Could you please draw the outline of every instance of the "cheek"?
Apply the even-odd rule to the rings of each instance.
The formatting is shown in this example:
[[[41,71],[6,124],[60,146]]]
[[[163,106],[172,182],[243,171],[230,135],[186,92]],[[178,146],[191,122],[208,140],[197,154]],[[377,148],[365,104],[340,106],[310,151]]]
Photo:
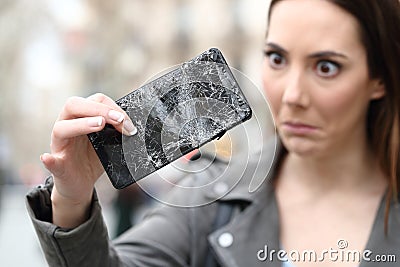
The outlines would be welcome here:
[[[324,121],[337,129],[342,128],[354,127],[361,122],[364,122],[364,118],[366,114],[369,103],[369,99],[363,90],[368,90],[360,84],[347,84],[341,86],[342,90],[335,91],[334,88],[330,93],[318,96],[319,100],[315,99],[314,104],[318,105],[317,111],[324,120]]]
[[[366,115],[370,100],[370,90],[371,82],[368,75],[368,71],[366,62],[366,58],[365,60],[354,62],[350,68],[341,74],[341,76],[328,86],[321,88],[321,94],[318,94],[320,100],[313,103],[318,103],[320,113],[323,116],[329,117],[330,121],[335,120],[339,126],[340,125],[352,123],[356,124],[363,123]]]

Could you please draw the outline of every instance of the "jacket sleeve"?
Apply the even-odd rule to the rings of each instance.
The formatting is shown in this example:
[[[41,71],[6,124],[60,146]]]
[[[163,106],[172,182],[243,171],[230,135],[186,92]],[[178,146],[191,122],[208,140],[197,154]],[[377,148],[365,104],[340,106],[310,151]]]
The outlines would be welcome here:
[[[73,229],[63,229],[51,223],[52,214],[50,197],[53,184],[50,177],[45,185],[39,186],[27,194],[26,199],[27,208],[49,266],[65,267],[104,266],[165,266],[188,266],[190,251],[190,227],[188,221],[188,209],[163,206],[155,209],[145,217],[142,223],[130,230],[114,241],[110,241],[102,215],[98,199],[95,192],[93,197],[90,218],[83,224]]]

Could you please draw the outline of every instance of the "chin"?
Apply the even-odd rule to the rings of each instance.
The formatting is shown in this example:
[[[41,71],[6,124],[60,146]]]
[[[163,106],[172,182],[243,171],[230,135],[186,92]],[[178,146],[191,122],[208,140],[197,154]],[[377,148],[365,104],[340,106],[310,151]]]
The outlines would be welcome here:
[[[291,153],[296,154],[299,156],[315,156],[320,153],[320,150],[315,142],[315,141],[307,139],[308,138],[298,137],[281,137],[281,140],[283,144],[290,154]]]

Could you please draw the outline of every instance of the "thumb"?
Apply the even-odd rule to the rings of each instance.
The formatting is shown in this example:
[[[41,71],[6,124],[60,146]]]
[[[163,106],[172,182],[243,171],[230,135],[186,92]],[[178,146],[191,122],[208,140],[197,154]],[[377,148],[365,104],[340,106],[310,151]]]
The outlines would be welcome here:
[[[50,171],[54,176],[58,177],[62,176],[63,171],[64,172],[62,164],[61,159],[49,153],[45,153],[40,156],[41,163],[42,162],[46,169]]]

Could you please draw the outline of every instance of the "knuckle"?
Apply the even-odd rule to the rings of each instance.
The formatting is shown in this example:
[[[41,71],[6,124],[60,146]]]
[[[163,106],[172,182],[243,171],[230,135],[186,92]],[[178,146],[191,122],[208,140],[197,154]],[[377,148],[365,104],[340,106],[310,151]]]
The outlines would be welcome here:
[[[71,109],[71,108],[75,106],[79,100],[79,97],[75,96],[73,96],[68,98],[65,105],[64,106],[64,110],[65,112],[69,112]]]
[[[106,97],[103,93],[96,93],[88,97],[91,100],[98,102],[103,102]]]
[[[60,139],[62,136],[62,130],[61,132],[59,125],[58,127],[58,123],[56,123],[53,128],[52,134],[50,135],[52,135],[52,139]]]
[[[104,108],[106,107],[100,104],[97,104],[92,107],[93,114],[95,114],[95,116],[101,116],[105,117],[107,115],[108,109]]]
[[[66,105],[72,105],[76,103],[78,101],[79,97],[75,96],[72,96],[68,98],[66,102]]]
[[[108,113],[111,108],[108,104],[108,98],[105,94],[101,93],[97,93],[91,96],[90,95],[90,100],[91,100],[97,103],[96,104],[93,108],[93,111],[96,113],[94,114],[100,115],[106,117]]]

